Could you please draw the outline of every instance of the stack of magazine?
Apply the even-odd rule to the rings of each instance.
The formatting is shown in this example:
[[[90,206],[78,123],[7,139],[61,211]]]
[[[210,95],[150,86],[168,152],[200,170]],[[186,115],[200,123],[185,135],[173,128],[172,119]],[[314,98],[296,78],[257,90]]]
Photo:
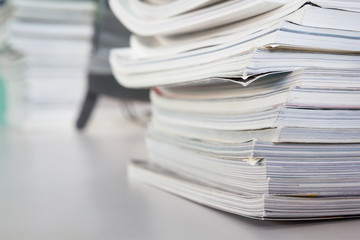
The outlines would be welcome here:
[[[114,49],[110,57],[113,73],[121,84],[128,87],[153,87],[151,94],[153,117],[146,136],[149,161],[134,160],[129,165],[129,176],[193,201],[228,212],[259,219],[311,219],[360,216],[360,24],[360,1],[330,1],[238,0],[222,1],[206,0],[200,1],[180,0],[170,1],[110,0],[113,13],[133,32],[130,48]]]
[[[8,24],[9,36],[9,43],[15,49],[23,54],[26,67],[24,78],[26,89],[24,94],[25,104],[21,103],[18,108],[23,110],[22,118],[8,122],[22,129],[35,129],[52,128],[60,126],[72,126],[77,116],[82,99],[85,93],[89,59],[92,47],[93,25],[95,10],[95,4],[91,1],[78,1],[68,0],[64,1],[46,0],[41,1],[29,0],[17,0],[13,1],[15,8],[13,20]]]

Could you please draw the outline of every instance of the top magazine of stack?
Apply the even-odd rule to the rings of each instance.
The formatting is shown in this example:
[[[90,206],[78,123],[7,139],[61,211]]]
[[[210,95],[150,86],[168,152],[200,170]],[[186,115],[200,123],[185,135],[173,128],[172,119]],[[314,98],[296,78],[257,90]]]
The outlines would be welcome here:
[[[206,0],[194,1],[190,0],[168,1],[162,4],[154,4],[148,1],[132,0],[111,0],[110,3],[114,13],[131,31],[139,35],[147,36],[154,35],[163,35],[178,34],[186,32],[190,32],[212,28],[250,18],[280,7],[285,8],[281,11],[286,11],[290,12],[295,10],[308,1],[300,0],[301,1],[283,0],[229,0],[225,1],[213,0]],[[327,7],[341,7],[341,1],[331,1],[313,0],[312,3]],[[359,4],[354,1],[354,6],[347,4],[347,9],[356,9],[360,11]],[[277,16],[281,18],[281,14],[277,12]]]
[[[201,31],[167,36],[161,35],[144,36],[134,35],[131,42],[131,48],[116,49],[112,51],[110,59],[114,74],[123,86],[138,88],[187,83],[197,81],[207,81],[214,78],[227,80],[235,78],[245,85],[265,74],[288,71],[306,67],[340,69],[357,69],[360,63],[360,28],[356,21],[360,18],[359,8],[360,4],[355,2],[352,11],[342,9],[340,5],[336,9],[327,7],[328,1],[320,1],[312,3],[301,1],[289,1],[289,2],[273,10],[242,20],[237,19],[232,23],[217,27],[207,26]],[[111,6],[116,14],[118,0],[113,0]],[[288,61],[294,58],[298,61]]]

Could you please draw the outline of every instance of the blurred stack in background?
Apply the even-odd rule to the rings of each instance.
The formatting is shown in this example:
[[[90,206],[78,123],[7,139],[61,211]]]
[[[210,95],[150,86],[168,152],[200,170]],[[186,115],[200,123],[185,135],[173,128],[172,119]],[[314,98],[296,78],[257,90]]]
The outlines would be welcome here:
[[[10,46],[20,52],[24,57],[24,62],[26,66],[24,70],[23,85],[19,84],[21,77],[8,77],[6,90],[7,108],[6,115],[8,125],[27,130],[55,128],[59,129],[72,127],[78,114],[80,104],[85,93],[89,59],[91,54],[93,34],[93,24],[95,16],[96,4],[92,1],[85,1],[68,0],[64,1],[34,0],[16,0],[12,2],[15,9],[12,18],[8,24],[8,42]],[[7,51],[1,58],[11,59],[15,62],[19,62],[20,55]],[[14,69],[14,73],[22,72]]]

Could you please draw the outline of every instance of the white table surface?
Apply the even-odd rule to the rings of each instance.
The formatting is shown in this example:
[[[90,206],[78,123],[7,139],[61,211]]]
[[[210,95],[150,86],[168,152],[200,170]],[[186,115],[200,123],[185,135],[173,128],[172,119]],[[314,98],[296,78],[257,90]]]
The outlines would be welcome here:
[[[97,129],[89,129],[83,133],[68,131],[49,134],[26,134],[0,130],[0,240],[66,240],[75,239],[88,240],[151,239],[208,239],[328,239],[346,240],[351,239],[360,239],[360,219],[351,219],[324,221],[296,222],[269,222],[249,219],[208,208],[140,183],[128,181],[126,177],[126,163],[131,157],[140,158],[146,157],[143,139],[144,129],[130,124],[124,124],[115,128]]]

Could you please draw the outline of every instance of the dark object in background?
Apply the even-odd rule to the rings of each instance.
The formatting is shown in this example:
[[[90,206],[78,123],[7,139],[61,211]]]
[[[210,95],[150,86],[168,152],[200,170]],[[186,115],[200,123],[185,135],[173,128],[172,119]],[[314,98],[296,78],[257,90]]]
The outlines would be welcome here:
[[[109,53],[112,48],[128,46],[130,33],[116,18],[111,11],[106,0],[100,0],[99,5],[98,14],[95,27],[94,47],[94,51],[90,61],[88,81],[88,88],[80,115],[75,126],[80,130],[84,128],[96,104],[97,100],[100,95],[104,95],[118,98],[124,100],[149,101],[149,89],[129,89],[121,86],[112,75],[109,60]]]

